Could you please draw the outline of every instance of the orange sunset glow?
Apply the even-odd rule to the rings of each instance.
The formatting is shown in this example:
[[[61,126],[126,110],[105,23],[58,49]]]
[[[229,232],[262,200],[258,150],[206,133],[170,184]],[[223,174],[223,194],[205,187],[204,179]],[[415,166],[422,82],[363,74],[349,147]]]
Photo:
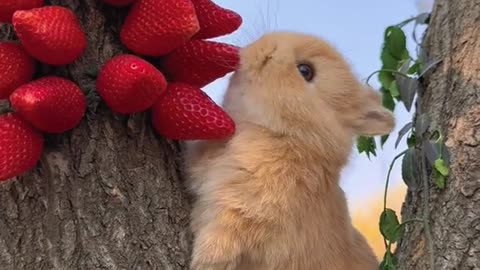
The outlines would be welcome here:
[[[380,232],[378,223],[380,215],[383,209],[383,192],[380,192],[375,195],[373,199],[362,203],[360,207],[352,209],[352,217],[354,226],[365,236],[372,247],[379,260],[383,257],[385,250],[383,238]],[[406,186],[402,184],[389,188],[389,191],[387,201],[387,207],[393,209],[397,214],[400,221],[402,216],[400,214],[401,208],[406,192]]]

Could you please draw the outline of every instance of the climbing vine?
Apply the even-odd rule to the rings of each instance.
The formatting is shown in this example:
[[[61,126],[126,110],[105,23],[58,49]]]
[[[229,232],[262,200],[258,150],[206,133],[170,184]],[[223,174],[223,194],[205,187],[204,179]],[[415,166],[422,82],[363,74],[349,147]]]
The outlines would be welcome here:
[[[384,40],[380,56],[382,64],[381,68],[370,75],[366,80],[368,85],[371,78],[376,75],[381,85],[380,90],[384,106],[392,111],[401,102],[409,113],[415,104],[415,111],[412,121],[407,123],[399,130],[395,143],[395,148],[399,147],[401,140],[406,136],[406,149],[393,158],[386,177],[383,206],[383,210],[379,219],[379,229],[384,239],[386,249],[380,265],[380,270],[393,270],[397,268],[397,262],[393,252],[393,247],[400,239],[405,227],[411,223],[416,223],[423,227],[428,244],[429,261],[430,269],[433,269],[434,258],[429,216],[429,196],[430,178],[428,172],[432,172],[436,189],[443,190],[447,187],[447,180],[449,173],[449,157],[447,148],[444,143],[444,139],[440,130],[430,131],[430,120],[428,114],[422,112],[421,103],[423,92],[422,82],[424,77],[429,71],[440,63],[442,59],[429,59],[421,43],[417,41],[416,30],[418,25],[428,25],[430,18],[430,13],[422,13],[417,16],[386,28],[384,34]],[[422,216],[400,222],[395,211],[387,207],[387,197],[391,171],[398,159],[402,159],[401,166],[402,178],[409,190],[416,190],[422,188],[423,195]],[[366,154],[370,159],[370,155],[376,156],[377,144],[373,137],[359,137],[357,143],[358,152]],[[416,51],[412,53],[407,49],[407,38],[404,27],[413,23],[414,25],[411,37],[416,43]],[[380,143],[382,147],[392,134],[381,136]]]

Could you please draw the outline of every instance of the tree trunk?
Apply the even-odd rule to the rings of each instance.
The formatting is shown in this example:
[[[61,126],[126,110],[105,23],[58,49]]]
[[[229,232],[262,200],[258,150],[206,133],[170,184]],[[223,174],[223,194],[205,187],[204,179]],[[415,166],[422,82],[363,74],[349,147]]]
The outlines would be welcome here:
[[[74,64],[64,68],[50,68],[43,65],[37,75],[54,74],[70,78],[83,89],[89,100],[89,109],[80,126],[65,134],[47,137],[45,152],[36,169],[14,181],[0,185],[0,269],[63,269],[188,269],[191,239],[188,230],[189,203],[180,183],[180,171],[179,146],[156,136],[152,131],[147,114],[128,116],[113,115],[101,102],[95,92],[95,81],[91,76],[105,61],[120,53],[125,51],[119,40],[119,29],[128,10],[109,7],[97,0],[52,0],[45,3],[69,7],[77,14],[88,37],[88,47],[83,57]],[[2,39],[13,38],[12,29],[4,25],[0,32]]]
[[[402,212],[402,219],[421,218],[423,214],[424,200],[428,201],[427,211],[431,229],[434,267],[430,263],[429,242],[425,235],[424,229],[420,223],[410,223],[404,233],[396,252],[400,269],[438,269],[467,270],[480,269],[480,90],[480,0],[436,0],[424,43],[429,58],[443,60],[423,82],[425,91],[420,96],[421,104],[417,104],[417,113],[426,113],[431,119],[428,133],[432,134],[435,130],[439,130],[445,138],[445,143],[450,154],[450,175],[447,179],[446,189],[442,191],[435,187],[431,170],[421,170],[420,175],[423,179],[428,181],[428,189],[409,190]],[[423,162],[418,160],[419,165]]]

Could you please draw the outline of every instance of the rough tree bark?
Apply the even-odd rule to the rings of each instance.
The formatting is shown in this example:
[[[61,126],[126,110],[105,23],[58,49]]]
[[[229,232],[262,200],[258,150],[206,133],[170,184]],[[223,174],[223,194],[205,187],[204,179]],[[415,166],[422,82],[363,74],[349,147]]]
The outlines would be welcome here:
[[[429,115],[431,119],[429,133],[439,129],[446,138],[446,142],[450,155],[450,175],[447,180],[447,189],[441,192],[434,186],[432,173],[428,169],[428,215],[431,225],[434,254],[434,268],[430,265],[428,243],[420,223],[408,225],[403,235],[396,254],[399,261],[400,269],[438,269],[467,270],[480,269],[480,62],[480,0],[437,0],[424,41],[424,46],[430,59],[442,59],[443,61],[424,81],[424,92],[417,110]],[[409,190],[402,212],[403,219],[422,217],[423,203],[426,193],[421,184],[417,191]]]
[[[60,136],[48,136],[44,156],[35,170],[11,182],[0,185],[0,270],[18,269],[187,269],[190,249],[189,245],[188,220],[189,206],[187,198],[182,191],[178,145],[155,136],[149,123],[148,115],[143,114],[127,117],[112,114],[96,97],[94,83],[91,73],[113,56],[124,51],[119,39],[119,29],[128,10],[109,7],[96,0],[53,0],[45,2],[71,8],[78,16],[88,37],[88,50],[78,62],[65,68],[48,68],[43,66],[37,75],[54,74],[70,78],[82,87],[89,99],[89,111],[78,128]],[[1,40],[14,38],[11,29],[2,25],[0,35]]]

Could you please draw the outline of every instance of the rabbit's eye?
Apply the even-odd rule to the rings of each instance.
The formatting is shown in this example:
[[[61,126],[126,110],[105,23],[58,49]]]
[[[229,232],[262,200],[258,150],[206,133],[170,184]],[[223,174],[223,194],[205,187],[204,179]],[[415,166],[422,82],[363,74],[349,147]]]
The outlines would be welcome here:
[[[299,64],[297,67],[297,68],[302,76],[303,76],[306,81],[309,82],[314,78],[314,70],[312,66],[308,64]]]

